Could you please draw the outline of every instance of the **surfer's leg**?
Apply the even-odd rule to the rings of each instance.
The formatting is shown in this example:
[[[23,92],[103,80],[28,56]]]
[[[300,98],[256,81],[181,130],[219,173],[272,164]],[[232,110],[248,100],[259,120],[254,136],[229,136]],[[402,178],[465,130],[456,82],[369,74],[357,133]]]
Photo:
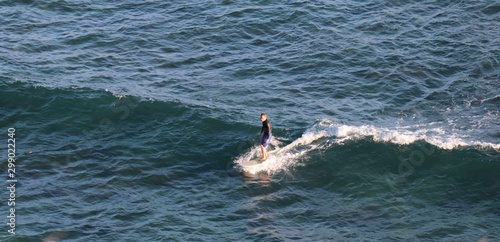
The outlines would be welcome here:
[[[268,157],[267,153],[267,149],[266,149],[269,144],[269,143],[271,140],[269,136],[265,134],[264,134],[262,138],[260,146],[261,147],[262,157],[258,160],[263,161],[265,161]],[[269,141],[268,139],[269,137]],[[267,141],[269,142],[266,142]]]
[[[268,158],[267,155],[267,151],[266,147],[264,147],[261,143],[260,148],[261,146],[262,157],[258,160],[263,161],[264,161]]]

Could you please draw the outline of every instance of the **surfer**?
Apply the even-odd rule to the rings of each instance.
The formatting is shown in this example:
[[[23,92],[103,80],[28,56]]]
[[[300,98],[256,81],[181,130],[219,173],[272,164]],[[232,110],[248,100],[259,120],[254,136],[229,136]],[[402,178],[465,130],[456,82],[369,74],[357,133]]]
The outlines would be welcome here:
[[[262,153],[262,157],[258,160],[262,161],[265,161],[268,157],[266,148],[267,148],[272,139],[272,125],[270,121],[268,119],[266,113],[261,113],[260,118],[262,122],[262,128],[260,133],[260,137],[261,143],[260,141],[260,146]]]

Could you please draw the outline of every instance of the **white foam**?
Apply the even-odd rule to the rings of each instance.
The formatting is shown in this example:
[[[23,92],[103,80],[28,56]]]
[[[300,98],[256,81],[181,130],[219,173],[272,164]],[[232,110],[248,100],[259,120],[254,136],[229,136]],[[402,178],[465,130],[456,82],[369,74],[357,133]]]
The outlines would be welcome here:
[[[278,140],[273,142],[274,146],[282,150],[278,153],[270,156],[268,160],[259,165],[251,167],[246,167],[238,166],[242,170],[254,174],[261,172],[273,173],[300,165],[299,159],[311,151],[326,148],[332,144],[341,144],[347,141],[370,137],[377,142],[387,142],[402,145],[406,145],[414,143],[421,140],[429,143],[439,148],[449,150],[464,147],[473,147],[500,150],[500,144],[472,140],[465,135],[447,132],[441,123],[436,123],[422,124],[411,126],[393,127],[389,128],[385,127],[376,127],[372,125],[366,125],[358,126],[339,124],[327,119],[325,119],[304,132],[302,136],[286,146],[281,147],[282,143]],[[256,146],[233,161],[238,165],[260,155],[260,148]],[[323,138],[335,138],[328,140],[334,142],[315,142]]]
[[[385,127],[377,127],[370,125],[357,126],[343,125],[336,124],[329,120],[324,120],[317,125],[319,130],[323,129],[326,130],[326,136],[330,137],[335,136],[338,144],[347,140],[351,140],[366,137],[372,137],[374,141],[381,142],[388,142],[396,144],[407,145],[422,140],[442,149],[453,149],[461,147],[473,147],[499,149],[500,145],[488,142],[483,142],[475,140],[471,140],[467,135],[446,131],[445,127],[440,123],[418,124],[420,125],[387,128]]]
[[[293,167],[300,166],[299,159],[301,157],[314,148],[315,147],[300,148],[299,146],[310,144],[313,138],[308,138],[304,136],[289,144],[281,148],[282,142],[276,139],[280,139],[275,137],[275,138],[272,142],[273,150],[278,149],[280,152],[270,154],[267,160],[261,164],[249,167],[245,167],[241,166],[242,163],[259,156],[261,151],[259,146],[255,146],[245,153],[240,156],[234,161],[237,165],[237,168],[241,170],[252,174],[256,174],[260,172],[267,172],[268,174],[272,174],[280,171],[287,170]]]

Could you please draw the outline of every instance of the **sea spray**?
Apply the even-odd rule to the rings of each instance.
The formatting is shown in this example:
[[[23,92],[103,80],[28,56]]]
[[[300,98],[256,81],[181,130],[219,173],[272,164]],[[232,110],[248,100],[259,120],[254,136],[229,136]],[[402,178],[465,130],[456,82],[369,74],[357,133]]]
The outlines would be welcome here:
[[[500,144],[468,140],[458,134],[448,134],[443,127],[427,127],[424,125],[396,127],[391,128],[385,127],[376,127],[372,125],[363,125],[359,126],[340,124],[328,119],[324,119],[305,131],[302,136],[293,141],[287,145],[283,145],[283,141],[277,141],[273,144],[279,151],[260,164],[252,167],[242,167],[241,164],[258,156],[260,152],[260,148],[255,146],[235,159],[233,163],[237,164],[237,169],[254,174],[261,172],[275,173],[281,170],[287,170],[295,166],[302,165],[299,160],[313,150],[326,149],[333,145],[340,145],[348,141],[370,137],[376,142],[387,142],[400,145],[409,145],[420,141],[424,141],[438,148],[448,150],[471,146],[482,148],[500,149]]]

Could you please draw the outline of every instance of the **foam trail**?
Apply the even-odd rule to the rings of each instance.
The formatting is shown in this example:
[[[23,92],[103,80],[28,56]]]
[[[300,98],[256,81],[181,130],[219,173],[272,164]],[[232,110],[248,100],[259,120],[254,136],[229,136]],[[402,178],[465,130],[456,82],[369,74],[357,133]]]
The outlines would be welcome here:
[[[499,150],[500,144],[472,140],[468,137],[459,133],[451,133],[446,131],[442,124],[438,123],[430,123],[426,125],[421,125],[398,127],[389,128],[377,127],[370,125],[357,126],[343,125],[336,124],[329,120],[325,119],[318,124],[315,129],[319,136],[330,137],[337,137],[337,143],[341,143],[345,141],[367,137],[372,137],[375,142],[388,142],[403,145],[407,145],[415,142],[421,140],[425,141],[439,148],[449,150],[464,147],[468,147],[489,148]]]
[[[431,123],[424,125],[419,125],[388,128],[369,125],[355,126],[350,125],[338,124],[328,119],[325,119],[304,132],[302,136],[286,146],[282,147],[282,142],[278,140],[273,140],[273,146],[280,150],[279,152],[269,156],[268,160],[259,165],[251,167],[241,167],[242,163],[260,155],[260,148],[256,146],[252,148],[247,152],[243,154],[234,161],[241,170],[247,172],[254,174],[261,172],[275,173],[282,170],[286,170],[292,167],[301,165],[298,160],[309,152],[314,150],[327,148],[333,142],[315,142],[322,138],[334,138],[333,144],[340,144],[347,141],[370,137],[376,142],[388,142],[401,145],[407,145],[422,140],[442,149],[450,150],[462,147],[471,147],[500,150],[500,144],[479,141],[468,139],[466,135],[461,136],[457,133],[446,132],[441,123]]]
[[[278,138],[273,139],[272,144],[274,148],[268,151],[271,153],[266,161],[258,165],[250,167],[242,167],[241,164],[253,158],[260,156],[260,146],[255,146],[245,153],[240,156],[233,162],[237,164],[237,167],[241,171],[247,172],[252,174],[256,174],[260,172],[267,172],[269,175],[279,171],[287,170],[293,167],[302,165],[298,161],[300,157],[304,156],[308,152],[318,147],[309,144],[316,139],[314,137],[310,137],[310,134],[306,132],[302,137],[289,144],[284,147],[281,147],[282,143]],[[276,153],[273,153],[274,150],[280,150]]]

